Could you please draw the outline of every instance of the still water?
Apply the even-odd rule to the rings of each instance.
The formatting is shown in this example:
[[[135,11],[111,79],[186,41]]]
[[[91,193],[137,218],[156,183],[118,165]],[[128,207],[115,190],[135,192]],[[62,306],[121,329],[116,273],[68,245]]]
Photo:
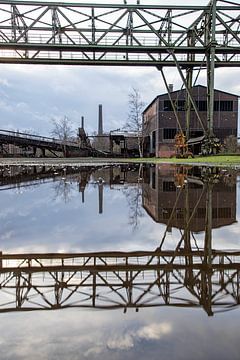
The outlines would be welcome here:
[[[224,359],[239,359],[240,347],[239,323],[240,317],[240,273],[239,180],[237,172],[214,168],[176,167],[167,165],[155,166],[120,165],[99,167],[68,167],[0,166],[0,223],[1,227],[0,290],[0,359],[67,359],[71,360],[92,359]]]

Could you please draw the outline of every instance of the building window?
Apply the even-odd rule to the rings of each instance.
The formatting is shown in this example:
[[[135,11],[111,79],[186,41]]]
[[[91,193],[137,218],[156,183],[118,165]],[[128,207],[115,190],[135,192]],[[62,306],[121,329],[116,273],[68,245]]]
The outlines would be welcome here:
[[[214,111],[233,111],[233,101],[214,101]]]
[[[173,103],[177,111],[185,111],[185,100],[179,100],[177,101],[173,99]],[[164,111],[173,111],[173,108],[170,100],[164,100]]]
[[[199,111],[207,111],[207,101],[205,100],[200,100],[196,102],[197,107]]]
[[[163,192],[174,192],[176,191],[176,187],[173,181],[163,181]]]
[[[220,101],[220,111],[233,111],[233,101]]]
[[[151,185],[152,189],[156,189],[156,174],[155,169],[152,169],[151,176]]]
[[[171,214],[172,210],[171,208],[163,208],[162,211],[162,217],[163,219],[168,220]]]
[[[206,208],[198,208],[197,211],[197,216],[195,217],[200,218],[205,218],[206,216]]]
[[[170,100],[164,100],[164,111],[173,111],[172,105]]]
[[[177,105],[177,110],[180,111],[185,111],[185,100],[178,100]]]
[[[175,128],[164,128],[163,131],[163,138],[166,139],[174,139],[177,132],[177,129]]]
[[[231,207],[226,207],[224,208],[219,208],[218,211],[218,216],[219,218],[223,218],[227,219],[231,218]]]
[[[155,150],[156,144],[156,131],[153,131],[152,134],[152,146],[153,150]]]

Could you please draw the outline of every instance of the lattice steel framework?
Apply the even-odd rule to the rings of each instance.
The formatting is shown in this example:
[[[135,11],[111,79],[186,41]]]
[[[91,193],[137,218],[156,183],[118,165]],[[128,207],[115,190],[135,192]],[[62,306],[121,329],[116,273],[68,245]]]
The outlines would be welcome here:
[[[216,312],[229,310],[239,305],[240,301],[240,250],[218,250],[212,249],[213,187],[219,182],[214,170],[212,175],[207,173],[197,183],[202,185],[202,189],[195,207],[190,210],[188,187],[188,180],[179,191],[166,228],[158,248],[154,251],[116,252],[116,251],[89,253],[4,254],[0,253],[0,312],[64,309],[70,307],[109,309],[120,308],[125,311],[129,308],[140,309],[146,307],[163,306],[202,307],[210,317]],[[166,249],[166,235],[175,211],[179,204],[179,200],[185,186],[185,201],[184,230],[180,232],[180,238],[173,249]],[[205,211],[205,227],[204,238],[197,240],[195,234],[190,229],[190,225],[200,205],[201,199],[206,194]]]
[[[188,97],[187,101],[188,105],[186,117],[187,131],[187,138],[189,133],[190,110],[193,106],[202,125],[202,122],[191,94],[191,88],[193,84],[193,70],[207,67],[208,105],[208,129],[203,128],[204,132],[209,138],[213,137],[214,74],[215,67],[238,67],[240,63],[240,5],[236,1],[220,0],[212,0],[205,6],[191,6],[123,4],[87,4],[27,1],[8,1],[0,0],[0,63],[44,64],[109,65],[156,66],[161,72],[166,84],[166,80],[162,68],[166,66],[176,67],[187,90]]]
[[[165,306],[194,307],[202,307],[210,317],[217,311],[229,310],[239,305],[240,301],[240,284],[239,280],[240,272],[240,252],[213,251],[210,263],[206,251],[179,251],[164,251],[125,253],[115,252],[76,254],[5,254],[0,257],[1,262],[0,275],[0,312],[65,309],[70,307],[108,309],[122,308],[125,312],[129,308],[140,309],[146,307]]]
[[[7,1],[1,0],[0,5],[0,62],[63,64],[112,65],[139,65],[176,66],[176,61],[180,66],[189,67],[202,66],[208,56],[214,60],[215,66],[240,66],[240,60],[240,5],[233,1],[213,0],[206,6],[180,6],[109,4],[82,4],[32,1]]]

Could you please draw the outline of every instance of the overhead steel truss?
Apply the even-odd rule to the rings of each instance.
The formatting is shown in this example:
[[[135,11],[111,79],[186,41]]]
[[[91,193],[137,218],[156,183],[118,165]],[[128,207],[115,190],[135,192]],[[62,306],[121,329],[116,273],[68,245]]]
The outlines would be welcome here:
[[[90,65],[107,65],[176,66],[176,62],[183,67],[198,67],[205,63],[208,57],[214,60],[214,66],[240,66],[240,6],[237,1],[211,0],[207,6],[191,6],[123,4],[84,4],[32,1],[8,1],[0,0],[0,62],[13,63],[75,64]]]
[[[193,107],[202,126],[202,121],[191,93],[193,82],[193,69],[207,68],[208,106],[208,115],[207,128],[203,127],[204,133],[209,140],[213,137],[214,86],[214,71],[216,67],[240,67],[240,4],[235,0],[212,0],[205,6],[146,5],[121,3],[106,4],[42,2],[38,1],[16,1],[0,0],[0,63],[43,64],[96,65],[109,65],[156,66],[161,72],[166,83],[162,67],[168,66],[177,68],[187,92],[186,134],[188,139],[189,134],[191,106]],[[186,74],[182,73],[185,68]]]

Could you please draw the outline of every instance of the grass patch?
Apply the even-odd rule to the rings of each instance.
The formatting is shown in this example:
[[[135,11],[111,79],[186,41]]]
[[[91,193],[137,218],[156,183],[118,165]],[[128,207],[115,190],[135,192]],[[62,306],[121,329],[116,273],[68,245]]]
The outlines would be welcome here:
[[[239,155],[233,154],[235,155],[224,155],[202,156],[198,156],[194,158],[187,159],[167,158],[146,158],[124,159],[126,162],[130,160],[132,162],[156,163],[158,163],[189,164],[205,164],[223,166],[239,165],[240,167],[240,153]]]

